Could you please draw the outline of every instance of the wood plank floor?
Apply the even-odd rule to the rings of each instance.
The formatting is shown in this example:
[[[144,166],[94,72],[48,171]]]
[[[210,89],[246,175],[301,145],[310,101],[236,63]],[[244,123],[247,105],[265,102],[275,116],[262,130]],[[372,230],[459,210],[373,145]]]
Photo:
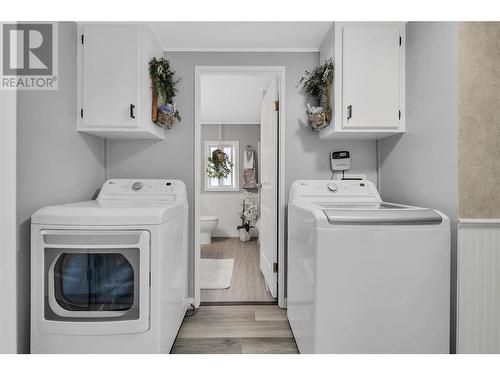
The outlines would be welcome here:
[[[253,239],[249,242],[242,242],[237,238],[212,238],[212,244],[201,246],[201,257],[211,259],[234,259],[234,266],[232,279],[230,288],[226,289],[201,289],[201,302],[263,302],[275,300],[267,289],[265,283],[264,278],[260,269],[259,260],[260,253],[257,240]]]
[[[194,316],[185,318],[171,352],[173,354],[297,354],[298,350],[286,316],[286,310],[281,309],[276,305],[261,306],[257,305],[240,305],[236,306],[201,306]]]

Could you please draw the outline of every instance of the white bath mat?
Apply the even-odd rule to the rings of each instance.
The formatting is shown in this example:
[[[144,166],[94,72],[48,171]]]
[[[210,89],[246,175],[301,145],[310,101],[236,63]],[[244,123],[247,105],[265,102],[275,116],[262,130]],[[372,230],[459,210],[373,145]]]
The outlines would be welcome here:
[[[234,259],[201,259],[200,266],[200,281],[201,289],[225,289],[230,288],[234,264]]]

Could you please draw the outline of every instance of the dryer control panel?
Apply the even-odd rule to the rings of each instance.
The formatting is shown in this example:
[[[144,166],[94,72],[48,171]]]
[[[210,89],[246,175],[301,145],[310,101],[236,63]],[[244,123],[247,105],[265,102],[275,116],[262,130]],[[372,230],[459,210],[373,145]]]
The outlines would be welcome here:
[[[371,181],[365,180],[298,180],[293,183],[290,190],[290,201],[297,200],[301,200],[309,202],[333,202],[337,203],[362,202],[382,202],[376,187]]]
[[[142,200],[146,199],[167,201],[174,201],[180,199],[185,199],[186,195],[186,191],[184,183],[178,180],[140,179],[110,179],[105,182],[102,187],[97,200]]]

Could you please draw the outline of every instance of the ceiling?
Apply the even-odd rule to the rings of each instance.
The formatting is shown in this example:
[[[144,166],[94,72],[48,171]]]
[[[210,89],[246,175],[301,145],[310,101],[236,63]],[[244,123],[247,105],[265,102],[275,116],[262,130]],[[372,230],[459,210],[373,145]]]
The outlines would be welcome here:
[[[333,22],[224,22],[186,22],[155,22],[149,23],[164,49],[168,51],[288,51],[318,51],[322,41]]]
[[[260,122],[260,107],[264,92],[268,87],[272,79],[272,75],[266,74],[254,75],[256,74],[208,74],[201,76],[201,116],[202,124],[217,123],[240,124],[251,124]]]

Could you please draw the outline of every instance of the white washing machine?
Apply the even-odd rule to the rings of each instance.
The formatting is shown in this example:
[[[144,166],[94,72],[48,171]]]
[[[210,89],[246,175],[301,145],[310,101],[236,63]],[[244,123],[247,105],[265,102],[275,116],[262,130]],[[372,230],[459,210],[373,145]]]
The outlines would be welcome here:
[[[435,210],[382,202],[375,185],[369,181],[295,181],[291,186],[288,213],[288,257],[287,313],[300,353],[449,353],[450,279],[450,226],[448,217]]]
[[[177,180],[134,180],[114,179],[105,182],[96,200],[59,205],[42,208],[32,216],[31,244],[31,353],[169,353],[187,308],[187,254],[188,206],[185,184]]]

